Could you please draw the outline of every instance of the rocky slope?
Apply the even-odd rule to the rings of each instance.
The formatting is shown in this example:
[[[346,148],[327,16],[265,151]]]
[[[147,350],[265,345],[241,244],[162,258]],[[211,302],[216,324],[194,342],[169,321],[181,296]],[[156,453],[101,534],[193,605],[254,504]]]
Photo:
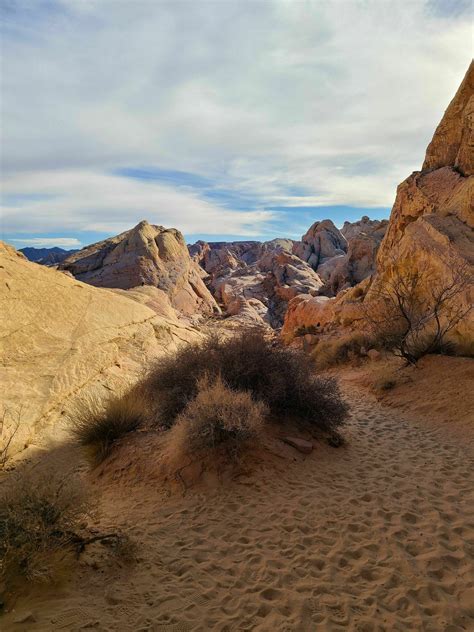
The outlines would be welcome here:
[[[179,344],[199,337],[198,331],[179,320],[165,293],[157,288],[139,288],[128,293],[114,290],[96,288],[78,281],[63,273],[28,261],[12,248],[0,242],[0,294],[2,317],[0,325],[1,349],[1,402],[4,425],[2,439],[6,439],[18,420],[20,425],[12,446],[15,452],[48,433],[57,436],[60,420],[66,417],[78,399],[94,394],[104,397],[132,382],[150,359],[165,351],[172,350]]]
[[[297,297],[290,303],[283,329],[283,335],[289,340],[297,327],[320,323],[331,324],[336,327],[349,325],[363,327],[361,304],[369,305],[393,273],[393,259],[410,269],[429,269],[437,279],[447,279],[452,265],[465,266],[474,270],[474,169],[474,65],[472,64],[437,129],[427,151],[422,170],[409,176],[399,187],[386,232],[377,254],[376,272],[372,278],[328,301],[307,297]],[[450,333],[451,340],[466,353],[474,353],[474,317],[472,313]],[[460,306],[474,303],[474,290],[472,285],[458,299]],[[426,286],[423,291],[429,292],[430,288]]]
[[[70,256],[60,264],[60,269],[68,271],[79,280],[95,286],[114,288],[127,289],[143,286],[154,286],[166,292],[173,306],[185,315],[203,314],[208,315],[219,312],[219,308],[203,281],[204,272],[190,257],[182,234],[177,229],[167,229],[142,221],[136,227],[117,236],[91,245]]]

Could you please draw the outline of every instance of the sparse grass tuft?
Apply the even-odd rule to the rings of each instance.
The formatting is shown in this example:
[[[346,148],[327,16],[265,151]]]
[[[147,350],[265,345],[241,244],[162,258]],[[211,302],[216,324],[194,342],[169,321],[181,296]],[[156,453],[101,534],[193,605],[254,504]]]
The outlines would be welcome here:
[[[108,401],[104,408],[98,400],[87,401],[78,406],[72,419],[72,433],[78,442],[85,447],[92,462],[96,464],[100,463],[109,455],[117,441],[129,433],[136,431],[145,422],[144,403],[135,389],[120,397],[116,397]]]
[[[360,332],[354,332],[335,338],[319,341],[312,355],[318,369],[324,369],[347,362],[354,359],[362,357],[363,351],[374,347],[374,342],[371,338]]]

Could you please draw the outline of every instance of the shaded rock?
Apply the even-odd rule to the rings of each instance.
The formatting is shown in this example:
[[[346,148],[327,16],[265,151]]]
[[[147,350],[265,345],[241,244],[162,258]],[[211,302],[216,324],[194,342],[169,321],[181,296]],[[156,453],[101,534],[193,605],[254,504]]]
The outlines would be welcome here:
[[[303,439],[292,437],[285,437],[281,439],[285,443],[296,449],[300,452],[306,454],[310,454],[313,449],[313,444],[309,441]]]
[[[33,612],[31,611],[25,611],[25,612],[17,614],[13,619],[13,623],[18,624],[29,623],[33,623],[37,620]]]

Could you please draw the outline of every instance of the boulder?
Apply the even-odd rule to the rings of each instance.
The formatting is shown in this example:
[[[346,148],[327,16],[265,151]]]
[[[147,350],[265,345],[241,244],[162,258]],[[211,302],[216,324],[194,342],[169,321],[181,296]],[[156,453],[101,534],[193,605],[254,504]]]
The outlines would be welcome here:
[[[306,454],[310,454],[313,449],[313,444],[309,441],[300,438],[292,437],[287,437],[282,438],[283,442],[293,447],[300,452]]]
[[[447,166],[452,167],[458,171],[464,176],[474,176],[474,62],[472,62],[455,96],[449,105],[427,149],[422,171],[441,168]]]

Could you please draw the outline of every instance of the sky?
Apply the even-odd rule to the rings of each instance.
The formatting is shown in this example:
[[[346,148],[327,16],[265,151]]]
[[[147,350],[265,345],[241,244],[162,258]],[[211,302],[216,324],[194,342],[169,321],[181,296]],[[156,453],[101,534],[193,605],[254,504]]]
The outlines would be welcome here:
[[[277,236],[300,238],[314,221],[330,217],[338,226],[367,214],[373,218],[388,217],[398,184],[421,165],[428,142],[462,79],[472,56],[472,5],[470,0],[327,0],[323,1],[195,0],[1,0],[1,238],[15,245],[80,247],[131,228],[141,220],[182,230],[187,240],[271,239]]]

